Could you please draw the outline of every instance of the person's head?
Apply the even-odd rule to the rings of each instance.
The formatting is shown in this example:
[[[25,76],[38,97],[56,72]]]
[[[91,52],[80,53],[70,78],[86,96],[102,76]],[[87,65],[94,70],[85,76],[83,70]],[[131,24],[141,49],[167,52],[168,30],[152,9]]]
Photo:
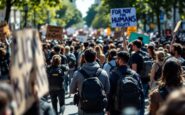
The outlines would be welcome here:
[[[142,43],[143,40],[143,37],[138,37],[138,41],[139,39]]]
[[[74,46],[70,46],[70,52],[73,53],[74,51]]]
[[[64,54],[65,53],[65,49],[63,45],[60,46],[61,50],[60,49],[61,54]]]
[[[100,46],[101,45],[96,45],[95,50],[99,56],[100,55],[104,53],[103,52]]]
[[[157,51],[156,53],[156,57],[157,61],[161,62],[164,61],[165,57],[165,53],[162,51]]]
[[[60,55],[54,55],[52,58],[51,63],[52,61],[52,65],[57,66],[61,64],[61,59]]]
[[[92,48],[88,48],[90,49],[85,50],[84,54],[84,58],[87,63],[91,63],[95,61],[96,59],[96,54],[95,50],[92,49]]]
[[[182,54],[183,48],[181,44],[175,43],[174,42],[171,53],[173,54],[171,55],[177,56],[181,56]]]
[[[132,49],[135,51],[139,51],[140,50],[142,46],[142,42],[140,40],[136,40],[134,41],[133,42]]]
[[[109,50],[114,49],[116,48],[114,44],[112,43],[110,43],[109,46]]]
[[[54,50],[56,54],[59,54],[61,50],[60,46],[58,45],[54,47]]]
[[[128,52],[124,51],[121,51],[117,53],[116,63],[118,65],[116,66],[127,65],[128,61],[130,57]]]
[[[183,79],[182,74],[182,70],[181,66],[179,62],[176,58],[169,58],[164,64],[162,71],[162,77],[160,82],[160,86],[168,86],[172,87],[170,86],[175,87],[173,86],[177,87],[181,85],[182,85]]]
[[[89,43],[88,42],[84,42],[83,45],[86,50],[89,46]]]
[[[147,48],[147,51],[154,60],[155,58],[155,50],[154,46],[149,44]]]
[[[116,59],[115,58],[117,54],[117,53],[116,49],[113,49],[109,51],[108,54],[108,61],[111,61],[112,59]]]
[[[184,115],[185,113],[185,88],[181,88],[183,89],[177,90],[175,91],[170,94],[168,98],[164,104],[159,110],[157,113],[157,115]]]
[[[65,54],[71,53],[70,52],[70,47],[69,46],[65,46]]]
[[[96,43],[95,42],[91,42],[89,46],[94,49],[96,45]]]

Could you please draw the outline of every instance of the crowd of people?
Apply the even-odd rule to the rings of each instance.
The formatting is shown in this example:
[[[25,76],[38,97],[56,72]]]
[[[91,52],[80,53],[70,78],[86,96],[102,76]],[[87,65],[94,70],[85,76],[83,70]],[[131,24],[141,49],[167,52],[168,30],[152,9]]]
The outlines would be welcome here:
[[[51,115],[60,114],[64,114],[65,106],[65,94],[69,94],[70,98],[74,93],[74,103],[78,108],[78,115],[84,115],[142,115],[146,114],[153,115],[168,115],[173,113],[175,115],[181,115],[185,114],[184,108],[185,102],[184,93],[185,89],[181,89],[184,87],[185,54],[185,46],[180,43],[162,44],[158,41],[152,41],[148,44],[143,44],[143,38],[139,37],[134,41],[129,43],[128,40],[119,38],[115,39],[104,36],[104,37],[92,39],[90,37],[86,42],[82,43],[76,39],[66,40],[46,40],[42,41],[42,46],[45,57],[45,64],[48,77],[49,87],[49,92],[38,101],[40,108],[38,114]],[[10,106],[12,101],[13,95],[11,89],[7,84],[11,78],[9,75],[10,65],[11,61],[10,60],[11,50],[7,42],[0,42],[0,79],[2,83],[0,83],[0,115],[9,115],[13,114],[11,111],[12,106]],[[47,99],[51,99],[52,107],[51,107]],[[32,114],[33,110],[25,113],[26,114]],[[149,99],[148,103],[144,100]],[[147,109],[149,113],[145,113]],[[6,81],[6,86],[3,82]]]

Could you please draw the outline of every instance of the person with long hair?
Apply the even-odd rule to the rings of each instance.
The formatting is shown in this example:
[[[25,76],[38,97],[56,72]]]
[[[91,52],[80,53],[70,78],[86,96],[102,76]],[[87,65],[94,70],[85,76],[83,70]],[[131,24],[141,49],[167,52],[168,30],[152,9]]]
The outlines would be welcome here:
[[[150,88],[151,88],[155,87],[157,82],[160,78],[161,76],[163,63],[165,58],[165,55],[163,51],[157,51],[156,54],[156,61],[153,63],[151,71],[150,80]]]
[[[105,62],[105,54],[104,56],[103,51],[99,45],[96,45],[95,50],[97,53],[97,58],[98,58],[100,62],[100,66],[102,66]]]
[[[154,60],[156,59],[155,49],[153,45],[148,45],[147,50],[148,53],[150,57]]]
[[[160,79],[158,88],[154,89],[151,93],[149,97],[150,97],[149,100],[150,104],[149,105],[149,109],[150,115],[156,115],[157,110],[159,109],[168,96],[170,92],[174,91],[174,90],[182,87],[183,85],[184,80],[182,74],[182,68],[180,64],[176,58],[170,58],[165,62],[163,67],[162,72],[161,81]]]

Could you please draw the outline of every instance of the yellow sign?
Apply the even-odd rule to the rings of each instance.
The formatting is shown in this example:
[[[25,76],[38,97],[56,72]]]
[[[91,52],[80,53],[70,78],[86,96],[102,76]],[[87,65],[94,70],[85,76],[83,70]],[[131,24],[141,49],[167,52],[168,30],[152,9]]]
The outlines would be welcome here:
[[[63,39],[63,35],[62,37],[63,33],[62,29],[63,31],[62,27],[52,26],[49,25],[47,28],[46,39],[53,39],[62,40]]]
[[[137,32],[137,27],[135,26],[130,26],[132,27],[127,27],[127,36],[131,36],[129,35],[133,32]]]
[[[109,27],[107,27],[106,32],[107,36],[110,36],[111,34],[111,28]]]
[[[29,109],[36,100],[44,95],[48,92],[48,81],[45,66],[43,54],[41,44],[38,33],[36,30],[29,29],[25,29],[25,30],[15,32],[13,35],[14,40],[13,43],[12,47],[11,64],[10,74],[11,76],[11,84],[13,88],[14,94],[14,98],[16,102],[16,107],[18,108],[14,108],[15,115],[22,115],[25,111]],[[37,95],[35,97],[34,93],[36,91],[37,93],[36,92]]]

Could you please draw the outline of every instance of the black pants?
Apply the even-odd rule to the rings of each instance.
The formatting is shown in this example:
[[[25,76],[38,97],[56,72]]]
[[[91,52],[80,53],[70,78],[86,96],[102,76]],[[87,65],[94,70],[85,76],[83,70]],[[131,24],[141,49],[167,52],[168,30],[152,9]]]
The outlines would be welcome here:
[[[53,107],[57,115],[58,111],[57,113],[58,108],[57,107],[57,103],[59,99],[59,107],[61,108],[65,103],[64,99],[65,101],[65,93],[64,89],[59,89],[61,90],[51,91],[50,90],[50,94]],[[58,98],[58,100],[56,99]]]

